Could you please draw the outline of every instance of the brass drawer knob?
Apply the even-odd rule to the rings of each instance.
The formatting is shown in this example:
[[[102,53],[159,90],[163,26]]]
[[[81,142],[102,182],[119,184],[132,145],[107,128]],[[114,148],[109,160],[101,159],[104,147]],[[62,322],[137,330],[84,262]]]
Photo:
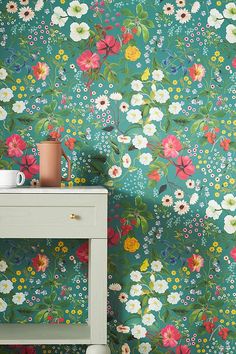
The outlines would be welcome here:
[[[76,219],[76,215],[73,213],[71,214],[70,214],[69,218],[72,220]]]

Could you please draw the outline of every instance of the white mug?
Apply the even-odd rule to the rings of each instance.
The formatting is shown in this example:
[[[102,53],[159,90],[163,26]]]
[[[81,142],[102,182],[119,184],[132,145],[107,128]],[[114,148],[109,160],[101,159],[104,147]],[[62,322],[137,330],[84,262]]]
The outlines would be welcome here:
[[[24,173],[17,170],[0,170],[0,188],[15,188],[15,187],[23,185],[25,181],[25,177]]]

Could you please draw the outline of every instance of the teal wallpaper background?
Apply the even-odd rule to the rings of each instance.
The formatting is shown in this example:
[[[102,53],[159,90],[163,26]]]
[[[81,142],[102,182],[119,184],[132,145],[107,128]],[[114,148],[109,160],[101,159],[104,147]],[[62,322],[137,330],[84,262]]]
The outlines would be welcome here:
[[[38,186],[39,161],[36,143],[46,139],[59,139],[73,162],[70,186],[87,185],[104,185],[109,189],[108,242],[109,251],[108,298],[108,340],[112,353],[155,354],[236,353],[235,307],[236,233],[235,161],[236,33],[236,5],[233,1],[153,0],[103,0],[99,1],[39,0],[0,0],[1,9],[0,30],[1,57],[0,64],[0,169],[19,169],[25,173],[28,184]],[[47,322],[66,323],[86,321],[87,271],[87,241],[78,242],[65,240],[47,240],[1,240],[0,255],[0,322]],[[0,353],[85,353],[85,347],[73,346],[22,346],[0,347]],[[66,165],[62,171],[66,176]]]

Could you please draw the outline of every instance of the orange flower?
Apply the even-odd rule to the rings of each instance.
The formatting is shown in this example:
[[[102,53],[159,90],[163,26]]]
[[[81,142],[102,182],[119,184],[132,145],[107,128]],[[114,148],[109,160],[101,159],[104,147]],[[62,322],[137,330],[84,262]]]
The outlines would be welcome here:
[[[38,254],[35,258],[32,258],[32,262],[33,266],[38,273],[40,271],[45,272],[46,268],[48,267],[49,261],[49,260],[47,256],[42,254]]]
[[[152,180],[157,181],[157,182],[160,181],[160,175],[157,170],[155,170],[153,171],[148,174],[148,178]]]
[[[202,64],[192,64],[194,65],[187,70],[189,70],[189,74],[193,81],[202,81],[202,79],[205,75],[206,71]]]
[[[35,66],[32,66],[33,72],[34,75],[37,80],[41,80],[39,79],[45,80],[49,73],[49,66],[45,63],[38,62]]]
[[[226,151],[230,150],[229,149],[229,147],[231,140],[230,139],[223,139],[220,144],[221,147]]]
[[[192,272],[194,271],[199,272],[202,267],[203,267],[204,263],[204,259],[199,255],[194,254],[189,258],[187,259],[188,265],[188,266]]]
[[[140,244],[137,239],[133,237],[130,237],[126,239],[124,243],[124,249],[129,252],[133,253],[139,249],[140,245]]]

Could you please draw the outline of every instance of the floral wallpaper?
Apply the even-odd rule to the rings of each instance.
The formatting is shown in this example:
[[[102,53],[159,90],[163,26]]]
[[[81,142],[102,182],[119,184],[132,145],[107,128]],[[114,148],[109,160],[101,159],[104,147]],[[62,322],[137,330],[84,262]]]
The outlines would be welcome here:
[[[236,4],[229,0],[208,0],[204,1],[182,0],[93,0],[18,0],[10,1],[0,0],[1,7],[0,116],[0,169],[19,169],[25,173],[28,184],[38,185],[39,158],[36,143],[48,139],[60,140],[72,162],[72,175],[68,186],[89,185],[103,185],[109,189],[108,242],[109,251],[108,268],[108,340],[112,353],[133,354],[236,353],[235,309],[236,253],[235,139],[236,55]],[[81,242],[66,240],[2,240],[0,250],[0,322],[47,322],[66,323],[86,321],[87,271],[88,249],[86,240]],[[84,353],[86,347],[72,346],[19,346],[1,347],[0,353]],[[66,175],[66,165],[62,173]]]

